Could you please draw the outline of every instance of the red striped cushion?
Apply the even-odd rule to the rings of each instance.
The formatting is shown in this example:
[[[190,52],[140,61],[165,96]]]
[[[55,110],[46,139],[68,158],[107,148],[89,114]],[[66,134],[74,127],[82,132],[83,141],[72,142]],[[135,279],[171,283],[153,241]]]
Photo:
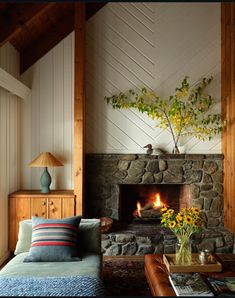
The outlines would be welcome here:
[[[75,247],[77,242],[76,235],[77,237],[78,228],[71,224],[61,223],[47,223],[43,224],[39,224],[33,227],[32,232],[32,247],[37,246],[68,246]]]
[[[81,218],[79,217],[66,218],[61,220],[57,219],[45,219],[36,217],[32,217],[32,241],[30,250],[29,255],[25,258],[24,262],[37,261],[72,261],[78,257],[78,236],[79,226]]]

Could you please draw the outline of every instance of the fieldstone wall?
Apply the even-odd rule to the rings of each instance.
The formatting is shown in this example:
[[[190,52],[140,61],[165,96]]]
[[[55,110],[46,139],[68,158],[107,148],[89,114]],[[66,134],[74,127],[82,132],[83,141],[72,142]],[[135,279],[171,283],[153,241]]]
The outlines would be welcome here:
[[[191,206],[200,207],[207,217],[207,228],[200,233],[194,235],[194,239],[192,243],[194,252],[204,248],[209,249],[214,252],[233,252],[234,238],[232,234],[224,228],[223,217],[223,155],[219,154],[214,155],[190,154],[169,154],[156,156],[141,154],[87,154],[86,159],[86,215],[89,217],[96,217],[107,216],[112,217],[115,221],[119,219],[118,208],[119,210],[119,184],[185,184],[189,185],[191,193]],[[143,255],[147,253],[172,253],[175,251],[176,237],[172,232],[159,226],[137,225],[128,225],[125,230],[114,230],[107,234],[102,234],[102,248],[104,255]]]
[[[165,229],[159,227],[159,231],[155,231],[155,235],[140,235],[139,233],[127,232],[122,231],[120,232],[105,234],[102,235],[102,251],[104,255],[142,255],[152,253],[174,253],[177,240],[173,233],[167,233]],[[212,252],[223,253],[232,253],[234,240],[232,234],[224,228],[220,227],[221,228],[211,228],[203,230],[203,232],[193,235],[194,237],[191,243],[193,252],[197,252],[203,249],[208,249]]]
[[[108,216],[114,219],[118,220],[119,190],[119,184],[160,184],[164,183],[171,184],[186,184],[190,185],[192,202],[192,206],[199,207],[203,210],[207,217],[209,227],[223,226],[223,155],[219,154],[214,155],[188,154],[170,154],[154,156],[145,154],[88,154],[86,157],[86,202],[88,215],[96,217]]]

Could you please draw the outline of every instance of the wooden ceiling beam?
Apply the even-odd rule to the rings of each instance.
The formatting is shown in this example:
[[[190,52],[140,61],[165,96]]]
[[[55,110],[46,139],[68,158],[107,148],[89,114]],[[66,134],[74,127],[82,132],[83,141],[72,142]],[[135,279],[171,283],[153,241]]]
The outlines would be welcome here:
[[[1,87],[13,94],[23,99],[26,99],[30,93],[31,91],[28,87],[14,77],[3,69],[1,67],[0,69],[0,87]]]
[[[42,3],[10,3],[3,7],[0,12],[0,47],[5,43],[11,40],[25,25],[29,25],[33,20],[43,14],[48,10],[52,8],[56,3]]]
[[[55,24],[48,29],[46,33],[41,36],[28,47],[20,53],[20,73],[23,73],[27,69],[50,50],[70,33],[74,30],[74,10],[68,14],[62,16],[64,17]]]
[[[44,55],[69,34],[74,30],[74,3],[68,3],[66,8],[64,12],[61,16],[59,20],[44,33],[40,36],[38,36],[36,41],[34,41],[26,48],[21,51],[20,56],[20,72],[22,73],[25,71],[33,64]],[[85,19],[87,20],[106,4],[106,2],[101,3],[86,3],[85,12],[86,14]]]

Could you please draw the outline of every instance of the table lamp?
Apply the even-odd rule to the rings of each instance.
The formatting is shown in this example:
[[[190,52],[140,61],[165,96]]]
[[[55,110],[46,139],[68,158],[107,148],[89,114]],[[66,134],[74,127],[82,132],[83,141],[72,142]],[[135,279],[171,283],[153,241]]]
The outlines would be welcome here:
[[[43,167],[45,168],[42,174],[40,179],[41,189],[41,193],[49,193],[50,191],[51,177],[49,173],[47,168],[50,167],[56,167],[63,166],[63,164],[58,160],[49,152],[43,152],[37,157],[28,165],[31,167]]]

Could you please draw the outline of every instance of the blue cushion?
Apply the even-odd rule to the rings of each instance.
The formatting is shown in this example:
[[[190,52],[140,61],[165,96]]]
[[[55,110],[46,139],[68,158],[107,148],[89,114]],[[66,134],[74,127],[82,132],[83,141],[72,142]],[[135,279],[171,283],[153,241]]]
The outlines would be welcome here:
[[[78,250],[79,245],[78,236],[79,226],[81,219],[80,215],[79,216],[61,219],[47,219],[36,217],[32,217],[32,241],[28,256],[24,260],[24,262],[33,262],[68,261],[79,261]]]

